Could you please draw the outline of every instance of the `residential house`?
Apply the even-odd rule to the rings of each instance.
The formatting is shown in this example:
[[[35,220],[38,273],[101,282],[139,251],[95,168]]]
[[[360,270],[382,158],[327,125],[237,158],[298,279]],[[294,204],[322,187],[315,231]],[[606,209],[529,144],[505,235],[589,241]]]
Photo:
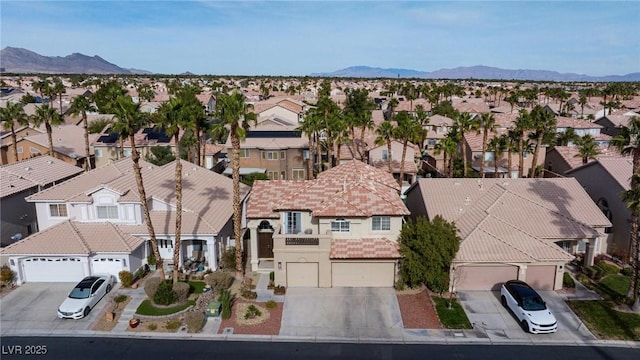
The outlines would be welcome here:
[[[3,130],[0,134],[0,165],[9,164],[15,162],[13,142],[11,132]],[[15,130],[17,140],[19,140],[27,136],[35,134],[39,134],[43,133],[38,129],[36,129],[26,126],[20,127]],[[22,151],[24,154],[24,148]]]
[[[291,124],[298,124],[303,119],[308,107],[306,104],[288,97],[286,99],[274,97],[267,100],[256,103],[254,106],[253,112],[257,115],[259,119],[267,118],[273,115],[275,117],[283,120]]]
[[[0,200],[1,230],[0,245],[4,247],[33,233],[38,231],[35,204],[24,201],[26,197],[64,181],[82,172],[82,169],[50,156],[45,155],[28,159],[0,167]]]
[[[576,135],[582,137],[586,135],[589,135],[593,137],[598,145],[603,147],[607,147],[612,137],[602,132],[603,126],[597,123],[586,120],[580,120],[572,118],[558,116],[556,118],[557,122],[556,127],[556,133],[562,133],[568,129],[572,129],[575,131]],[[573,146],[574,141],[570,141],[568,145]]]
[[[404,216],[410,214],[399,196],[400,188],[391,175],[384,171],[356,160],[351,160],[319,174],[316,180],[296,181],[255,181],[247,207],[247,224],[250,234],[251,258],[250,263],[253,271],[275,271],[275,284],[290,287],[392,287],[397,279],[396,275],[399,257],[397,239],[400,233]]]
[[[406,204],[413,218],[422,216],[431,219],[438,215],[451,222],[455,222],[461,240],[460,247],[451,267],[451,290],[496,290],[507,280],[520,279],[539,289],[561,289],[565,264],[579,254],[585,254],[585,265],[592,265],[594,256],[605,251],[605,229],[612,225],[576,180],[571,178],[541,179],[474,179],[470,178],[448,179],[419,179],[407,192]]]
[[[567,171],[565,174],[574,178],[580,183],[596,205],[607,217],[612,223],[611,227],[605,228],[606,238],[606,252],[616,257],[626,260],[630,258],[631,212],[622,199],[621,193],[630,189],[630,179],[633,172],[631,157],[602,158]]]
[[[52,128],[52,137],[54,154],[49,154],[68,163],[76,166],[83,167],[85,162],[86,153],[83,128],[75,125],[60,125]],[[18,159],[22,160],[49,153],[49,145],[48,134],[44,133],[36,133],[35,130],[33,135],[25,136],[18,140],[17,145]],[[98,138],[98,134],[89,134],[89,143]],[[94,152],[90,146],[90,162],[94,164]],[[12,161],[12,156],[9,156],[8,160]]]
[[[578,147],[572,146],[555,146],[547,149],[545,160],[545,170],[544,177],[561,177],[565,175],[567,171],[579,167],[583,165],[583,160],[579,153]],[[599,154],[595,156],[596,159],[613,158],[617,158],[621,156],[619,152],[613,148],[599,146],[598,148]],[[592,159],[588,159],[588,162],[595,161]]]
[[[620,130],[621,126],[628,126],[631,116],[625,115],[614,115],[610,114],[601,117],[597,119],[594,123],[599,125],[602,127],[601,132],[610,136],[614,137],[620,134]]]
[[[149,236],[130,159],[122,159],[78,176],[30,196],[27,200],[35,205],[40,232],[2,249],[1,254],[9,257],[10,266],[17,273],[19,282],[48,282],[77,281],[85,276],[100,273],[118,274],[122,270],[135,271],[146,263],[146,256],[151,253],[148,243]],[[154,166],[141,160],[142,173],[152,222],[162,257],[169,270],[175,265],[187,271],[217,269],[220,256],[224,249],[234,244],[232,224],[232,200],[233,180],[183,160],[183,204],[180,258],[178,264],[173,264],[176,213],[175,166],[173,162],[161,167]],[[241,184],[242,207],[250,188]]]

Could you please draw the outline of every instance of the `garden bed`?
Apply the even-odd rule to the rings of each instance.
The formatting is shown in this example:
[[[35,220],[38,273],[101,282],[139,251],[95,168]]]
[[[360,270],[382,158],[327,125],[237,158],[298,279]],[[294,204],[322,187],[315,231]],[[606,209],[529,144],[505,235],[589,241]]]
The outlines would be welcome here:
[[[266,303],[249,301],[242,299],[236,299],[233,304],[231,317],[228,319],[222,319],[218,334],[222,334],[225,328],[233,328],[233,334],[268,335],[279,335],[282,316],[283,304],[277,302],[275,307],[270,309],[266,308]],[[262,312],[262,316],[247,320],[244,319],[244,315],[248,306],[253,304]]]
[[[423,288],[420,292],[405,290],[396,295],[399,305],[403,323],[404,329],[442,329],[442,325],[436,311],[428,291]]]
[[[136,310],[136,315],[151,316],[163,316],[172,315],[180,312],[185,310],[194,305],[195,305],[195,301],[192,300],[188,300],[183,304],[171,307],[162,308],[154,307],[150,300],[146,299],[140,304]]]
[[[127,296],[127,299],[123,302],[119,304],[114,311],[111,306],[107,306],[103,312],[99,316],[92,329],[92,330],[97,331],[111,331],[117,324],[124,310],[131,300],[131,297]],[[113,321],[108,321],[106,318],[106,313],[112,309],[115,314]]]

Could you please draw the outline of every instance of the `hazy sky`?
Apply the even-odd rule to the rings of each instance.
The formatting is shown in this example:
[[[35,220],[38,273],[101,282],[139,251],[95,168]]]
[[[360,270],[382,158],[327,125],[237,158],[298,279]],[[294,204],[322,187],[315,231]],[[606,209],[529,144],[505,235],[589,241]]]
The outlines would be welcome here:
[[[355,65],[430,71],[461,66],[485,65],[511,69],[540,69],[596,75],[624,74],[640,71],[640,1],[493,1],[405,1],[150,1],[101,1],[91,0],[61,1],[1,0],[1,47],[22,47],[47,56],[64,56],[77,52],[90,56],[97,55],[121,67],[143,69],[159,73],[178,73],[252,75],[307,75],[314,72],[328,72]]]

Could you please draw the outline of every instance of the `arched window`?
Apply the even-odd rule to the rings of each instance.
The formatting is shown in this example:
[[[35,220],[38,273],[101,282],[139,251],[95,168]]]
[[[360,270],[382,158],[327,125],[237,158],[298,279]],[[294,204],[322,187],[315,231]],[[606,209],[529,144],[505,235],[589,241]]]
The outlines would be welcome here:
[[[260,231],[273,231],[273,229],[268,221],[264,220],[259,224],[258,229]]]

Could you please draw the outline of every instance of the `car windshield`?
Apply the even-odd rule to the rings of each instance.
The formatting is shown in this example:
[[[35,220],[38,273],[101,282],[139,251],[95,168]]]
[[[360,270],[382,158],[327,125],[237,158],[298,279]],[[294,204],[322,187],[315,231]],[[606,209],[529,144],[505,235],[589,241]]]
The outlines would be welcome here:
[[[78,286],[73,289],[69,295],[70,298],[79,299],[81,299],[88,298],[90,294],[90,288],[86,287],[82,287]]]
[[[533,311],[545,310],[546,306],[544,302],[541,297],[537,296],[530,296],[528,297],[524,297],[523,300],[523,308],[524,310]]]

